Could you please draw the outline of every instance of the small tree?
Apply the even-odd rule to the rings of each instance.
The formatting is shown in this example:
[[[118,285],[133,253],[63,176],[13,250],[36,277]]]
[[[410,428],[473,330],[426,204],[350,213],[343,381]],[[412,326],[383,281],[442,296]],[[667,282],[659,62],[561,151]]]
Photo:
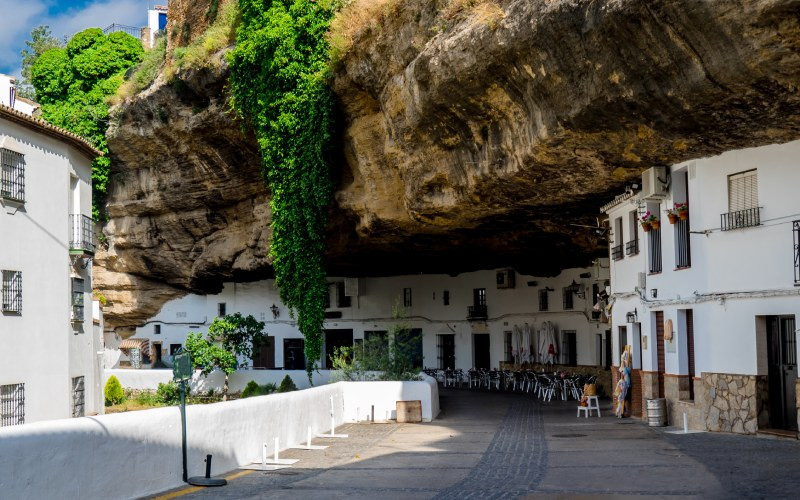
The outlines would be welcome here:
[[[118,379],[112,374],[107,381],[104,388],[105,406],[110,406],[121,403],[123,402],[125,398],[122,386]]]
[[[256,320],[252,315],[245,317],[238,313],[214,319],[209,327],[207,338],[203,338],[201,333],[189,333],[185,345],[185,350],[191,354],[194,365],[206,376],[217,368],[225,373],[225,380],[223,390],[223,400],[227,399],[229,383],[229,375],[239,367],[237,356],[251,359],[254,347],[268,344],[264,328],[264,323]]]

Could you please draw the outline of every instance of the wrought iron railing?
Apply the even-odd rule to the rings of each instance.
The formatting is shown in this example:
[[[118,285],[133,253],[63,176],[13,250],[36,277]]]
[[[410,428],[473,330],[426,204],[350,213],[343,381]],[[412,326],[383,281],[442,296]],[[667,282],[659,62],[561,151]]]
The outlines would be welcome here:
[[[25,383],[16,384],[0,385],[0,427],[4,427],[25,424]]]
[[[760,206],[748,209],[721,214],[721,230],[725,231],[743,228],[756,226],[760,225]]]
[[[95,252],[94,236],[94,220],[84,215],[78,214],[71,214],[70,217],[71,224],[70,251],[83,251],[92,254]]]
[[[486,305],[474,305],[472,306],[468,306],[468,319],[472,320],[473,319],[488,319],[488,311]]]
[[[2,270],[2,312],[18,313],[22,313],[22,279],[20,271]]]
[[[621,244],[615,246],[611,248],[611,256],[614,261],[621,260],[623,257],[623,245]]]
[[[793,221],[794,249],[794,285],[800,285],[800,220]]]
[[[662,272],[662,256],[661,233],[661,228],[657,229],[651,229],[648,233],[649,271],[651,273],[658,273]]]
[[[103,33],[107,35],[111,33],[122,31],[138,39],[140,36],[141,28],[133,26],[126,25],[114,23],[110,25],[103,29]]]
[[[676,256],[676,268],[681,269],[691,267],[690,239],[689,220],[682,220],[680,219],[675,222],[674,228]]]
[[[625,247],[625,251],[626,255],[630,256],[633,255],[637,255],[639,252],[639,246],[638,244],[639,242],[637,238],[626,243]]]
[[[0,151],[0,198],[21,202],[25,202],[25,168],[24,157],[22,154],[3,148]]]

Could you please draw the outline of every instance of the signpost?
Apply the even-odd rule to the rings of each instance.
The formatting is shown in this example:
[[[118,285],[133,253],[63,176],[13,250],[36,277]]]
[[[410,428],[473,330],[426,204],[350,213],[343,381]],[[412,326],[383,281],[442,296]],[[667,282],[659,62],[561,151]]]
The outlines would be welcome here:
[[[182,425],[182,459],[183,471],[182,480],[188,483],[187,462],[187,444],[185,406],[186,382],[191,379],[193,372],[191,357],[190,353],[185,353],[181,351],[174,357],[173,376],[175,382],[179,384],[181,421]]]

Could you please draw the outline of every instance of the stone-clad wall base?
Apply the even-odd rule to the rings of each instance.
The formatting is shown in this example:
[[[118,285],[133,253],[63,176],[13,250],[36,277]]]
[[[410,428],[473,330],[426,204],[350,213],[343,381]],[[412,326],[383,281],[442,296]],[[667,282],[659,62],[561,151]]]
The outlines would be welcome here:
[[[703,404],[703,398],[699,397],[700,393],[698,389],[702,390],[702,382],[697,380],[693,381],[688,375],[675,375],[667,374],[665,377],[665,394],[667,401],[667,411],[669,418],[669,425],[681,428],[683,427],[683,414],[687,413],[688,425],[689,430],[706,430],[705,413],[705,408]],[[689,383],[695,383],[695,399],[690,401],[689,397],[690,393],[689,388]]]
[[[645,420],[647,417],[646,400],[658,398],[658,372],[651,372],[641,371],[641,384],[642,388],[641,413]]]
[[[704,389],[702,396],[704,400],[704,406],[708,409],[705,416],[706,426],[709,431],[716,431],[746,434],[753,434],[757,432],[759,424],[759,402],[761,398],[757,389],[757,377],[753,375],[703,373],[702,378]]]

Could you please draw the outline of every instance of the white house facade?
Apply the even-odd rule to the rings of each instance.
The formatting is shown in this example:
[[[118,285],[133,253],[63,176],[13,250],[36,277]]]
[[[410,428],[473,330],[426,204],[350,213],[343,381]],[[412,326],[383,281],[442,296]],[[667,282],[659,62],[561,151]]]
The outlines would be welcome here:
[[[518,361],[512,342],[514,327],[535,329],[548,320],[557,331],[557,362],[568,365],[606,366],[609,341],[604,315],[594,308],[598,295],[608,283],[608,261],[600,258],[593,267],[567,270],[555,277],[543,278],[520,275],[509,269],[470,272],[457,275],[416,275],[374,278],[329,278],[331,304],[326,313],[323,356],[317,365],[330,369],[328,355],[335,346],[351,346],[366,338],[386,335],[396,324],[403,324],[416,334],[421,334],[420,364],[427,368],[498,368],[501,363]],[[118,364],[142,367],[139,352],[131,360],[131,349],[142,348],[153,365],[159,360],[169,365],[171,357],[183,344],[189,331],[205,331],[214,317],[239,312],[265,322],[271,345],[250,362],[258,369],[305,369],[303,337],[280,298],[273,279],[249,283],[226,283],[221,293],[207,296],[191,295],[168,302],[158,314],[124,340],[107,337],[107,347],[121,344],[125,348]],[[404,318],[395,320],[392,310],[398,306]],[[119,354],[107,356],[113,362]]]
[[[796,432],[798,427],[797,394],[800,390],[797,368],[796,317],[800,312],[800,198],[795,191],[800,179],[800,140],[788,143],[726,152],[721,155],[648,170],[643,175],[641,191],[630,190],[601,209],[609,216],[610,236],[613,361],[617,366],[624,344],[633,346],[633,414],[642,415],[645,399],[665,398],[670,422],[680,426],[685,412],[691,428],[751,434],[763,430]],[[665,211],[688,201],[688,216],[671,224]],[[649,212],[659,219],[660,227],[645,232],[640,219]]]
[[[99,335],[94,333],[91,306],[91,260],[94,250],[91,204],[91,161],[100,153],[80,137],[0,104],[0,272],[2,279],[0,286],[0,427],[102,412],[102,395],[98,386],[100,372],[98,352],[102,352]]]

